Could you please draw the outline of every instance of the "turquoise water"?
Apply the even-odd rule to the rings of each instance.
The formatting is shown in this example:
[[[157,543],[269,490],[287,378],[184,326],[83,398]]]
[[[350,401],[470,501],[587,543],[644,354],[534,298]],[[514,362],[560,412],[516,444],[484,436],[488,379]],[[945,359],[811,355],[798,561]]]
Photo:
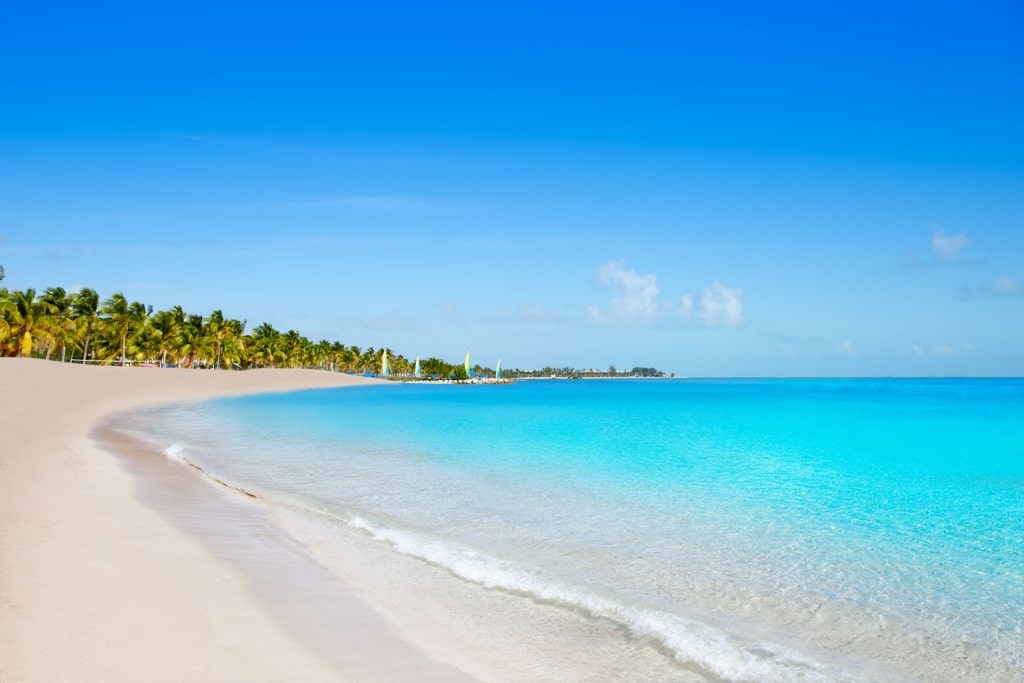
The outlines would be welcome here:
[[[173,455],[195,461],[213,475],[313,516],[357,529],[402,554],[418,557],[467,581],[620,623],[627,638],[654,641],[672,665],[726,680],[844,680],[849,679],[1022,680],[1024,668],[1024,380],[663,380],[529,381],[508,385],[384,385],[240,398],[145,412],[140,425]]]

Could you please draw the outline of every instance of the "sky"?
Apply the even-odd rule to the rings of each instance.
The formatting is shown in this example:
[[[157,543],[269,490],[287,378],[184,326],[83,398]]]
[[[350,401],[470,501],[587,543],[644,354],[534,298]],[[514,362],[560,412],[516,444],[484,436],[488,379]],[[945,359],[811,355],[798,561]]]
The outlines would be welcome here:
[[[654,367],[683,376],[1024,376],[1024,4],[1018,1],[930,2],[549,2],[113,3],[8,2],[0,12],[0,260],[8,289],[91,286],[105,298],[118,291],[161,310],[177,304],[194,314],[212,312],[321,339],[458,362],[467,351],[485,367]]]

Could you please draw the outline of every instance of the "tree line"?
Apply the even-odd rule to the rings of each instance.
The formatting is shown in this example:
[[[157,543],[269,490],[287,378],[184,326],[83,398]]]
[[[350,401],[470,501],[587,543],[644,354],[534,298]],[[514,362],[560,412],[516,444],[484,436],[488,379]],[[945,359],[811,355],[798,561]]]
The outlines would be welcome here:
[[[308,368],[357,373],[380,373],[383,349],[367,348],[326,340],[312,341],[295,330],[279,331],[266,322],[246,333],[246,321],[226,317],[219,309],[205,316],[186,312],[180,305],[158,312],[138,301],[129,301],[120,291],[103,300],[94,289],[87,288],[71,293],[60,287],[50,287],[40,294],[33,289],[12,292],[0,287],[0,356],[32,356],[65,362],[112,364],[148,363],[189,368],[245,369],[275,367]],[[411,374],[413,365],[403,356],[387,348],[390,371],[396,375]],[[437,361],[433,365],[446,376],[456,366]]]
[[[105,300],[91,287],[72,292],[53,286],[40,293],[33,289],[8,291],[0,286],[0,356],[30,356],[65,362],[112,365],[145,364],[191,368],[226,369],[275,368],[310,368],[358,374],[381,374],[383,351],[387,352],[390,373],[398,379],[412,376],[415,363],[389,348],[366,348],[325,340],[314,342],[293,329],[282,333],[266,322],[246,333],[246,321],[226,317],[220,309],[205,316],[186,312],[181,306],[159,311],[138,301],[130,301],[119,291]],[[546,367],[539,370],[504,369],[503,378],[551,377],[660,377],[665,375],[653,367],[619,371],[613,366],[606,371]],[[420,362],[421,378],[466,380],[465,367],[432,356]],[[494,369],[477,365],[472,368],[475,377],[495,377]]]

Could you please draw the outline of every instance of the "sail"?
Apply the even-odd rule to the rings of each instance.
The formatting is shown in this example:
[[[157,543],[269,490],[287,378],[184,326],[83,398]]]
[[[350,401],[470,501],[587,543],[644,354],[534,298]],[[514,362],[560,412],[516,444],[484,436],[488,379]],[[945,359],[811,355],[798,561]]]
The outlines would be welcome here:
[[[387,350],[385,349],[382,353],[382,361],[381,365],[382,367],[382,374],[385,378],[390,376],[390,371],[388,361]]]
[[[414,375],[417,379],[421,377],[420,361],[418,356],[415,361],[414,371]]]
[[[495,379],[501,379],[501,360],[500,358],[497,362],[495,373]]]
[[[470,363],[470,354],[468,351],[466,354],[464,365],[465,372],[467,377],[473,378],[473,374]]]

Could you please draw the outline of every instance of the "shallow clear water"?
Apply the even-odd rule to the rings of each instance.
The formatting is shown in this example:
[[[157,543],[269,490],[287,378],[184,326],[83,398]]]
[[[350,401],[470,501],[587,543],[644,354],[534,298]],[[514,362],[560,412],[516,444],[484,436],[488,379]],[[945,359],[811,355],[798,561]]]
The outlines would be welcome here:
[[[240,398],[148,411],[130,426],[223,479],[304,513],[361,530],[401,553],[441,566],[462,579],[620,623],[632,638],[654,640],[676,663],[727,680],[918,678],[933,680],[1021,680],[1024,669],[1024,380],[776,380],[760,381],[624,380],[620,381],[531,381],[498,386],[387,385]]]

